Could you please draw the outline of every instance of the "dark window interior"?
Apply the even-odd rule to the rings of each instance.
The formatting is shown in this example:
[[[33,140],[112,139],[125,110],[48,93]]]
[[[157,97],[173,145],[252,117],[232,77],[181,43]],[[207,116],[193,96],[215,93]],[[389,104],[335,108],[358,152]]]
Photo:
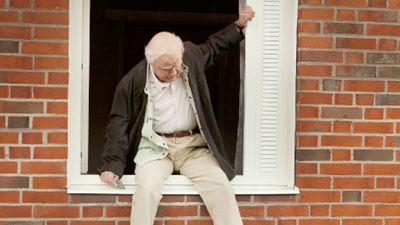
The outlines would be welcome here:
[[[225,0],[196,0],[186,1],[180,0],[176,1],[154,0],[138,1],[116,0],[92,0],[91,4],[90,35],[90,80],[89,113],[89,174],[95,174],[103,150],[104,138],[104,132],[108,122],[108,117],[116,85],[121,78],[137,63],[144,58],[144,46],[155,33],[165,30],[173,32],[180,36],[184,42],[189,40],[195,43],[203,43],[209,35],[237,19],[238,7],[238,2]],[[240,48],[238,44],[233,48],[213,67],[206,72],[211,94],[213,106],[227,150],[233,163],[235,159],[239,108],[240,62]],[[128,165],[125,174],[133,174],[133,165]]]

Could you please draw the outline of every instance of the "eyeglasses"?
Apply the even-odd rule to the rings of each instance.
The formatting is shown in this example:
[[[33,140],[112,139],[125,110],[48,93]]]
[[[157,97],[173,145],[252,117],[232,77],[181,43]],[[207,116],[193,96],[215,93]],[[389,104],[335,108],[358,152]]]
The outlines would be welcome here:
[[[165,73],[169,73],[168,74],[173,72],[176,71],[178,73],[182,72],[180,71],[182,70],[180,64],[179,66],[175,65],[173,66],[163,66],[165,67],[156,66],[157,68],[158,69]]]

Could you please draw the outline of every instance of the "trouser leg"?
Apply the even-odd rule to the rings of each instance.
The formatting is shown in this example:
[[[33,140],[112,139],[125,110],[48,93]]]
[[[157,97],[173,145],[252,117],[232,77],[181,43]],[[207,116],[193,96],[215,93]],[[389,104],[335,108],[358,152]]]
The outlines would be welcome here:
[[[208,152],[204,153],[204,150],[195,150],[191,156],[184,163],[180,169],[181,174],[187,176],[193,183],[202,198],[215,225],[243,225],[235,196],[233,192],[232,187],[226,175],[220,167],[212,154]]]
[[[153,225],[154,221],[157,211],[159,203],[162,197],[161,192],[164,184],[166,180],[172,173],[173,169],[173,165],[169,158],[165,158],[165,159],[153,161],[146,164],[142,166],[137,165],[135,170],[136,180],[137,187],[134,195],[132,199],[131,218],[131,225]]]

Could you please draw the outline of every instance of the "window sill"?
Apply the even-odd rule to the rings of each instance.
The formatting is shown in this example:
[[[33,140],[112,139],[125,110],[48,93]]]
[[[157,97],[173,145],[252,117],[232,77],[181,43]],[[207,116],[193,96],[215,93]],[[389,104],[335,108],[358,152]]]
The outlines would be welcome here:
[[[122,181],[127,189],[118,189],[108,185],[101,183],[97,175],[80,175],[85,177],[86,182],[72,183],[68,184],[67,189],[67,194],[135,194],[135,189],[134,176],[130,175],[124,176]],[[297,187],[292,187],[273,185],[267,183],[259,182],[260,179],[255,180],[241,176],[237,176],[232,182],[232,184],[235,194],[240,195],[292,195],[301,193]],[[192,183],[185,177],[178,175],[174,175],[169,178],[164,186],[162,193],[168,195],[188,195],[199,194],[193,187]]]

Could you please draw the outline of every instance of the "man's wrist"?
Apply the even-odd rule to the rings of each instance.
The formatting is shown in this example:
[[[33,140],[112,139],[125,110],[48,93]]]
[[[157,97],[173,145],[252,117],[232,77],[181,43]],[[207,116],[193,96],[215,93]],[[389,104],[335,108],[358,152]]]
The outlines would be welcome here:
[[[234,22],[238,31],[242,31],[244,27],[244,26],[239,23],[239,20],[237,20]]]

